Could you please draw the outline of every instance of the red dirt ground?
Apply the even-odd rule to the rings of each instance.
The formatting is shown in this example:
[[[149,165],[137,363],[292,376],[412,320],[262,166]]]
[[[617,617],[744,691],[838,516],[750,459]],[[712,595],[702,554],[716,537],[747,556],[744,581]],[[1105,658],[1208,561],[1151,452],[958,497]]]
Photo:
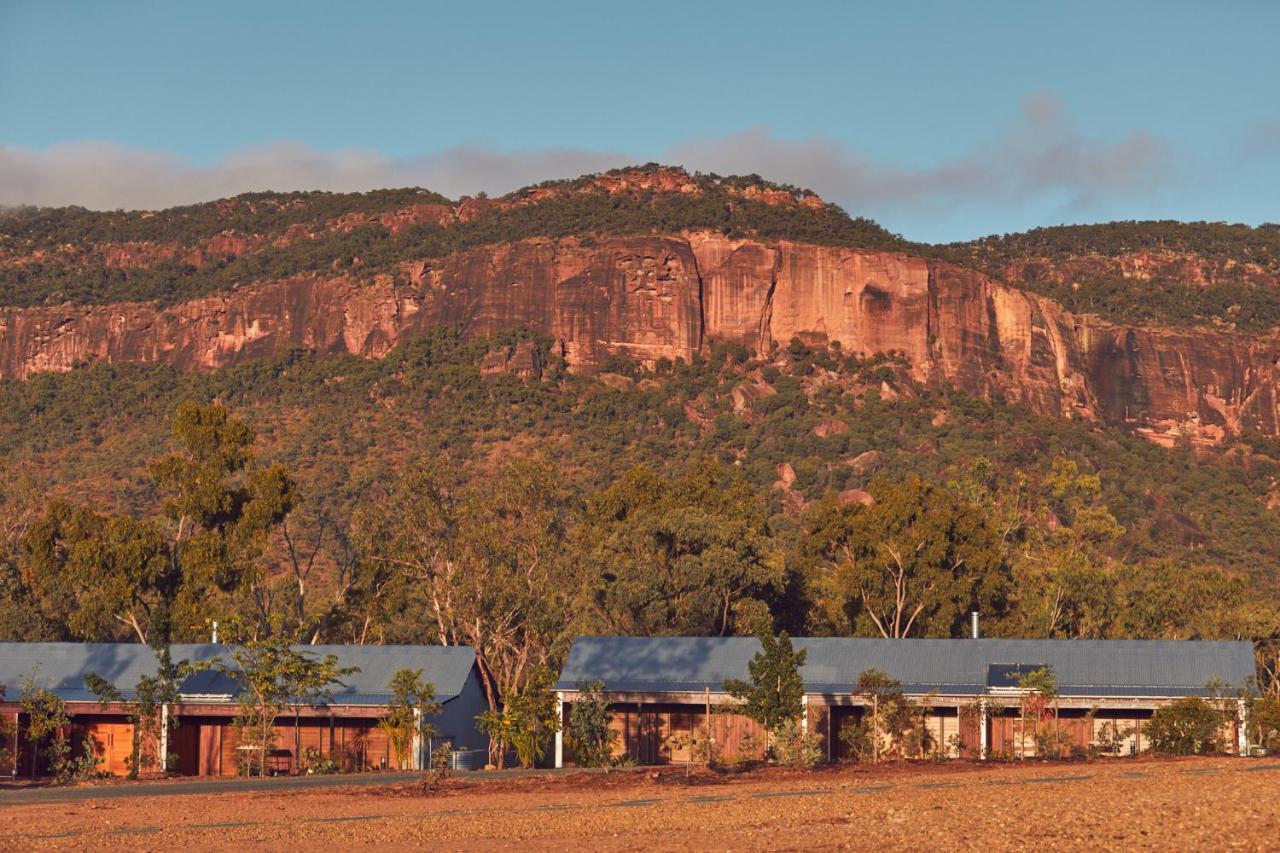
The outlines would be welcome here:
[[[431,790],[418,785],[152,796],[7,805],[0,791],[0,847],[7,849],[312,849],[366,845],[392,849],[648,850],[935,849],[1280,849],[1280,761],[1220,758],[1169,761],[1139,760],[1061,764],[980,765],[965,763],[844,768],[803,773],[772,769],[731,776],[677,768],[478,781],[457,777]]]

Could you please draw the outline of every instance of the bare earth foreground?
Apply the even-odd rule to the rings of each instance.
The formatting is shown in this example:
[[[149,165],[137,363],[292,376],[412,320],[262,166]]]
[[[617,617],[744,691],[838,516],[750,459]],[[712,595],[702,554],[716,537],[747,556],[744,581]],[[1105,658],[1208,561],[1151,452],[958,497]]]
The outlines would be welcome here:
[[[91,789],[75,800],[30,802],[0,790],[0,847],[7,849],[305,849],[375,845],[381,848],[638,850],[855,849],[980,848],[984,849],[1187,848],[1280,849],[1280,761],[1227,759],[1149,760],[1006,766],[963,764],[822,770],[810,774],[770,770],[729,777],[678,768],[469,781],[461,776],[429,792],[418,785],[307,788],[181,793],[181,781],[163,795],[103,796]]]

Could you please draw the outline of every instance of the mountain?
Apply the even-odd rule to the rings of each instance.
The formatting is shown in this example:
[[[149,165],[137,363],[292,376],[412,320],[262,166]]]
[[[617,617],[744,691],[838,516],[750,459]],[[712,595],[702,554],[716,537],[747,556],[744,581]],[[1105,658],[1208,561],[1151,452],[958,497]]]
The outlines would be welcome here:
[[[171,432],[180,404],[219,402],[249,427],[260,461],[288,469],[299,489],[286,528],[253,543],[251,587],[222,590],[208,607],[259,625],[283,608],[300,636],[420,641],[420,619],[354,582],[352,572],[373,571],[380,526],[403,520],[395,504],[424,469],[465,490],[499,482],[509,460],[545,460],[565,510],[563,554],[589,576],[594,598],[576,631],[739,631],[763,608],[787,631],[844,634],[868,630],[849,602],[829,589],[841,514],[907,506],[911,495],[982,522],[1002,594],[982,603],[991,631],[1026,636],[1272,637],[1280,579],[1280,453],[1276,417],[1278,231],[1209,223],[1126,223],[1042,230],[945,246],[914,244],[797,188],[650,166],[542,185],[500,198],[447,199],[421,190],[253,195],[160,212],[16,211],[0,227],[0,636],[120,638],[128,632],[113,621],[87,628],[65,613],[61,587],[41,585],[36,566],[57,565],[58,548],[33,552],[29,532],[61,517],[49,498],[165,526],[166,494],[147,466],[175,445]],[[740,561],[712,559],[723,542],[752,542],[769,587],[715,599],[716,621],[632,623],[639,601],[661,602],[698,580],[655,569],[651,540],[682,554],[681,571],[737,569]],[[653,530],[620,529],[617,507],[662,490]],[[196,621],[180,626],[184,638],[204,632]],[[948,633],[949,616],[928,631]]]
[[[422,190],[384,191],[360,195],[260,194],[169,211],[97,213],[77,209],[23,210],[3,221],[0,260],[0,376],[18,379],[98,361],[160,363],[185,371],[218,369],[293,348],[380,358],[405,339],[442,326],[474,338],[518,328],[549,336],[572,369],[598,369],[612,358],[688,360],[720,341],[765,354],[794,340],[865,355],[893,351],[906,357],[915,382],[1023,405],[1034,413],[1123,427],[1163,444],[1217,445],[1246,433],[1278,434],[1280,232],[1209,224],[1147,223],[1056,229],[940,247],[911,244],[804,191],[747,178],[723,178],[652,165],[531,187],[499,199],[448,200]]]

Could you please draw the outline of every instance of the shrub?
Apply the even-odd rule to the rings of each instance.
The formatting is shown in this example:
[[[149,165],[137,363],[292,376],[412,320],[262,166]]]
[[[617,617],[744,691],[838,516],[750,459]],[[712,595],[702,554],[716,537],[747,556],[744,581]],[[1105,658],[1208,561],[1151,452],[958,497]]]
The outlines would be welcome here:
[[[596,681],[581,685],[578,697],[570,706],[566,738],[574,752],[576,763],[584,767],[605,767],[610,764],[612,755],[612,743],[617,734],[609,726],[611,718],[605,696],[603,683]]]
[[[331,757],[324,757],[319,749],[312,747],[307,747],[302,754],[306,775],[331,775],[339,772],[338,763]]]
[[[1265,698],[1255,702],[1250,710],[1249,721],[1251,732],[1251,739],[1260,746],[1268,750],[1280,750],[1280,698]]]
[[[1220,749],[1219,736],[1220,715],[1207,702],[1197,697],[1187,697],[1157,710],[1145,727],[1153,751],[1179,755],[1204,754]]]
[[[800,769],[810,769],[820,764],[823,758],[818,736],[812,732],[805,731],[799,720],[789,719],[778,725],[773,731],[774,752],[778,762],[785,766]]]

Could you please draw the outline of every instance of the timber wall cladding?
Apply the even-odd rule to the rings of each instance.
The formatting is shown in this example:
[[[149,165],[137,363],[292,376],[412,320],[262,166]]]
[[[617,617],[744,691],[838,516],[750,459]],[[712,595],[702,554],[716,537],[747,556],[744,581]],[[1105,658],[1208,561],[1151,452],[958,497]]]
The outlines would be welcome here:
[[[305,754],[312,749],[320,758],[334,760],[342,772],[352,772],[395,768],[397,760],[386,734],[373,723],[336,723],[331,726],[327,720],[305,720],[294,726],[292,722],[279,722],[274,727],[275,750],[280,753],[276,762],[278,769],[305,772]],[[200,727],[198,775],[219,776],[234,776],[241,772],[241,762],[247,750],[239,749],[242,739],[239,729],[230,721],[211,724],[188,723]]]
[[[705,755],[698,755],[692,741],[703,736],[707,717],[705,705],[679,704],[650,704],[638,708],[633,704],[617,704],[610,707],[610,729],[616,733],[612,747],[615,758],[628,758],[639,764],[663,764],[705,760]],[[712,707],[710,730],[716,759],[724,761],[762,758],[765,742],[764,731],[758,724],[742,715],[720,711]]]

